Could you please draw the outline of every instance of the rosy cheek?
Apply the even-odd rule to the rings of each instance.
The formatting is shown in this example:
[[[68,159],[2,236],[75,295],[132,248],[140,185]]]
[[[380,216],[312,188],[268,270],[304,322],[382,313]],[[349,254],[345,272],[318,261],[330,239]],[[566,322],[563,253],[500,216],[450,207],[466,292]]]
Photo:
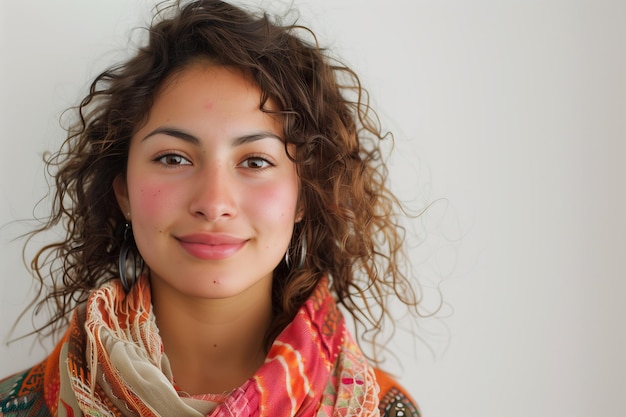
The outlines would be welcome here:
[[[164,213],[169,211],[173,202],[176,201],[175,197],[172,193],[175,187],[169,187],[162,182],[147,182],[138,183],[135,189],[131,189],[131,206],[134,213],[133,217],[140,215],[147,219],[152,219],[157,218]]]
[[[279,183],[271,183],[260,187],[256,187],[249,197],[247,206],[256,216],[261,217],[269,222],[290,222],[286,224],[290,228],[289,224],[295,214],[297,199],[297,189],[293,184]]]

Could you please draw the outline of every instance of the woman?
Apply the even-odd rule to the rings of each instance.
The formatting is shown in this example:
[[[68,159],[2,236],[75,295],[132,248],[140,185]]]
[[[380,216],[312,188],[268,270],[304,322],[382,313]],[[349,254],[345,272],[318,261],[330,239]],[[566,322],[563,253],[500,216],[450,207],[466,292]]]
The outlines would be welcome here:
[[[46,327],[54,331],[68,327],[54,351],[43,363],[0,382],[0,413],[7,416],[84,415],[236,416],[418,415],[418,410],[399,385],[368,362],[346,328],[338,303],[376,334],[387,314],[386,297],[391,294],[412,307],[416,304],[410,284],[399,268],[402,238],[393,215],[398,203],[384,185],[386,173],[377,144],[383,137],[354,72],[326,57],[308,30],[295,26],[285,27],[216,0],[200,0],[167,8],[149,30],[149,41],[130,60],[99,75],[78,109],[78,120],[61,150],[47,161],[56,171],[55,205],[46,230],[64,221],[67,237],[42,249],[31,263],[42,285],[52,279],[51,290],[39,305],[51,302],[56,312]]]

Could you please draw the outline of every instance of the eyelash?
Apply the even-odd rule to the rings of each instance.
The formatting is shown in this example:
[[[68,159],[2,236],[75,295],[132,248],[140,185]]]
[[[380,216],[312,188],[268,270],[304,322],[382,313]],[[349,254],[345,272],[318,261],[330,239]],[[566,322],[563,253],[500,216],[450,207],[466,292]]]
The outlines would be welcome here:
[[[259,161],[264,164],[266,164],[266,166],[258,167],[251,167],[249,166],[245,168],[247,168],[255,170],[260,170],[267,169],[267,168],[275,166],[275,164],[274,164],[265,157],[258,155],[252,155],[245,158],[240,165],[241,165],[247,162],[248,163],[253,160],[255,161]]]
[[[154,162],[159,163],[167,167],[175,167],[187,165],[192,165],[188,158],[180,154],[172,152],[167,152],[158,155],[154,158]],[[179,163],[170,164],[165,161],[166,158],[175,158],[180,159]]]
[[[172,152],[168,152],[157,155],[153,160],[154,162],[159,163],[167,167],[177,167],[192,164],[188,158],[178,153]],[[276,165],[265,157],[260,155],[252,155],[245,158],[239,165],[242,165],[251,161],[259,161],[263,164],[267,164],[265,166],[257,167],[243,166],[247,168],[254,170],[263,170]],[[170,163],[166,162],[166,158],[174,158],[179,159],[178,163]]]

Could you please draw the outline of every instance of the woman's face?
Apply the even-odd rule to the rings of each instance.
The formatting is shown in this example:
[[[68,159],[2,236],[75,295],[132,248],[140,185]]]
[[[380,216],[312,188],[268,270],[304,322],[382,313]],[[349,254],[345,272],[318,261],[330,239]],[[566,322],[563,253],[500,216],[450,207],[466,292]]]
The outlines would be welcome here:
[[[152,282],[190,296],[206,298],[226,298],[251,290],[257,284],[270,285],[273,271],[283,257],[289,245],[294,225],[301,217],[298,205],[299,183],[295,165],[286,154],[280,120],[259,110],[260,90],[253,80],[237,69],[197,62],[171,78],[157,94],[146,123],[131,139],[126,177],[118,177],[114,184],[119,205],[125,214],[129,214],[137,247],[149,268]]]

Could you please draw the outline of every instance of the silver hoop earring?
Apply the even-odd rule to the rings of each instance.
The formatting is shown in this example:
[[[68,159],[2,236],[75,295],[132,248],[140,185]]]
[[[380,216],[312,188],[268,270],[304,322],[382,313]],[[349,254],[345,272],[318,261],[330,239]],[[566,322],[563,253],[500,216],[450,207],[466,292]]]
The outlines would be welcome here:
[[[143,271],[144,263],[134,244],[132,236],[132,228],[130,222],[126,222],[125,226],[123,242],[120,248],[120,252],[119,256],[118,265],[121,283],[126,293],[128,293],[136,281],[138,276]]]
[[[298,263],[295,268],[299,269],[304,266],[307,253],[307,244],[306,239],[303,232],[301,232],[298,240],[300,244],[298,244],[293,252],[294,257],[299,251],[299,258]],[[292,246],[291,243],[285,254],[285,263],[287,267],[291,269],[292,265],[291,264],[291,256],[293,244]]]

